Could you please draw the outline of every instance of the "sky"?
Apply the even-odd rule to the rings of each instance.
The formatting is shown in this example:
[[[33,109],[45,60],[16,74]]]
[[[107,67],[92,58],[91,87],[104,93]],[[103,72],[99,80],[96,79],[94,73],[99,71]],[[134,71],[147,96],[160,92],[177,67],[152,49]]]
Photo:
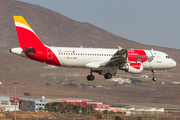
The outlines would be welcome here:
[[[74,20],[81,22],[87,22],[121,37],[144,44],[166,47],[171,48],[180,49],[180,0],[18,0],[20,1],[42,6],[43,7],[47,8],[62,14]]]

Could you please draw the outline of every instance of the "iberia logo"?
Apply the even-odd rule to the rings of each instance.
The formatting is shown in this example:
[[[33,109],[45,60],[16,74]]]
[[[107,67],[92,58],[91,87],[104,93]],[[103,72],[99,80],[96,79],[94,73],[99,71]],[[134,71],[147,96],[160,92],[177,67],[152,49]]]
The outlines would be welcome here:
[[[71,53],[75,53],[75,49],[74,51]]]
[[[134,68],[139,70],[141,67],[141,63],[130,63],[130,66]]]

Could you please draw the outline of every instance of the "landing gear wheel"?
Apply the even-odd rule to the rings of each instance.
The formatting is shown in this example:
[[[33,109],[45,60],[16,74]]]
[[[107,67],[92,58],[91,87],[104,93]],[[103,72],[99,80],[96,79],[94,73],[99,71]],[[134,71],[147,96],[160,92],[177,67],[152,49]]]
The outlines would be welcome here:
[[[106,73],[104,76],[105,79],[111,79],[112,78],[112,74],[110,73]]]
[[[157,78],[155,77],[152,78],[153,81],[157,81]]]
[[[92,81],[96,78],[92,75],[88,75],[87,78],[88,81]]]
[[[152,70],[153,76],[152,80],[155,81],[157,81],[157,78],[154,76],[156,71],[154,70]]]

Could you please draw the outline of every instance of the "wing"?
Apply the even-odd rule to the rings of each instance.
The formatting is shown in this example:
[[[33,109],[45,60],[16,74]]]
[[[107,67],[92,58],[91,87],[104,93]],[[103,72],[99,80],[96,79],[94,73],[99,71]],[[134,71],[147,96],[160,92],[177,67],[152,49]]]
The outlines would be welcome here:
[[[118,46],[119,48],[116,53],[112,56],[110,60],[103,63],[101,63],[101,67],[110,66],[108,65],[113,64],[113,66],[123,66],[124,64],[125,63],[126,63],[127,58],[127,54],[126,49],[122,48]]]

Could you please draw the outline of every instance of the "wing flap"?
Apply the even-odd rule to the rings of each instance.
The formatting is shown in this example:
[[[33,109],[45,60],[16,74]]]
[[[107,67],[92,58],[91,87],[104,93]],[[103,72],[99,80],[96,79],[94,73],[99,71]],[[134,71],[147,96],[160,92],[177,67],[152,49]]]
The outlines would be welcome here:
[[[126,62],[127,57],[126,59],[127,55],[126,54],[126,49],[122,48],[118,46],[119,48],[116,53],[112,56],[110,60],[105,62],[100,65],[103,66],[109,66],[107,65],[112,64],[116,66],[116,65],[120,65],[119,66]]]

